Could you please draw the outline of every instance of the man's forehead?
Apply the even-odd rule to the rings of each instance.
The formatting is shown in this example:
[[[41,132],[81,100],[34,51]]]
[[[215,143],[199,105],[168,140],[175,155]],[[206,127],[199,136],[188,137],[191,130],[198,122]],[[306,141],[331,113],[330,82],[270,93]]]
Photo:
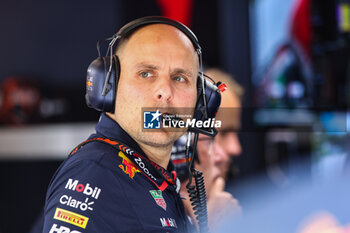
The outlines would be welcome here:
[[[220,107],[216,117],[216,120],[221,120],[222,123],[221,128],[217,129],[220,131],[231,131],[238,130],[240,127],[240,122],[241,108],[239,107],[231,107],[227,108],[223,107],[223,108]]]
[[[128,41],[138,40],[151,40],[155,41],[163,39],[169,40],[169,42],[177,43],[181,43],[186,47],[187,47],[193,51],[193,52],[197,53],[193,44],[189,37],[187,35],[177,28],[173,26],[165,24],[152,24],[144,26],[143,26],[137,29],[133,32],[132,31],[129,37]]]
[[[172,53],[177,55],[175,56],[182,56],[181,60],[176,60],[180,63],[174,68],[185,68],[186,72],[196,75],[199,68],[198,55],[190,39],[181,31],[173,26],[162,24],[151,24],[143,27],[139,29],[125,41],[121,40],[122,45],[118,49],[118,55],[122,60],[126,57],[138,66],[150,66],[157,67],[159,60],[164,53],[169,53],[169,59]],[[191,65],[197,66],[195,68]]]
[[[220,107],[223,108],[241,108],[241,105],[239,97],[233,92],[232,87],[229,86],[227,90],[226,91],[222,93],[221,98],[222,96],[221,103]]]

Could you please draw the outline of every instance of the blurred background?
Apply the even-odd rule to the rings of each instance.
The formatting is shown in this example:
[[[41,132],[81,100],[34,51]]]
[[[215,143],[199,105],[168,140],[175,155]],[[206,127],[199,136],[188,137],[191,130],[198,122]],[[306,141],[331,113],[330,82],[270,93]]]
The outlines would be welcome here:
[[[315,211],[326,210],[336,217],[342,225],[350,222],[349,201],[349,182],[343,180],[346,176],[350,149],[349,139],[350,67],[350,0],[176,0],[104,0],[48,1],[2,0],[0,4],[0,26],[2,33],[0,40],[0,177],[0,233],[28,232],[44,205],[46,189],[52,175],[73,148],[93,132],[99,113],[87,107],[84,99],[86,70],[90,62],[97,57],[96,41],[113,35],[122,26],[133,19],[150,15],[163,15],[180,21],[192,29],[199,39],[202,48],[205,67],[217,67],[230,73],[246,89],[242,102],[242,125],[239,134],[243,150],[241,156],[235,157],[228,182],[228,189],[241,203],[244,212],[259,228],[253,229],[250,223],[242,221],[233,226],[241,232],[295,232],[304,218]]]

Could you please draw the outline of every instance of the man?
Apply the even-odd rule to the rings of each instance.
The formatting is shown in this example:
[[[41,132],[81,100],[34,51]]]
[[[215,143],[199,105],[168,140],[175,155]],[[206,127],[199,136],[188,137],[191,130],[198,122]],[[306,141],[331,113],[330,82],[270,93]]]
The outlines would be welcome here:
[[[44,232],[182,232],[188,232],[188,220],[185,214],[183,204],[180,198],[172,165],[169,161],[172,147],[175,140],[179,138],[183,132],[178,132],[161,130],[148,132],[142,129],[141,119],[143,107],[164,108],[194,108],[197,100],[197,77],[199,66],[198,55],[190,38],[172,22],[170,26],[168,23],[149,23],[132,30],[118,42],[116,53],[120,63],[120,72],[116,96],[114,111],[103,113],[96,127],[96,133],[90,136],[90,143],[86,142],[73,151],[70,157],[63,163],[54,176],[49,186],[46,198]],[[88,86],[94,88],[93,77],[88,80]]]
[[[229,87],[222,95],[222,99],[219,110],[216,117],[217,120],[221,120],[222,124],[221,128],[218,128],[218,133],[215,138],[215,142],[222,147],[224,153],[215,153],[214,160],[216,172],[221,174],[219,175],[225,179],[226,179],[230,170],[233,157],[236,157],[240,155],[242,151],[242,149],[237,133],[240,127],[241,103],[241,99],[244,91],[242,87],[228,74],[216,68],[206,70],[206,74],[208,75],[217,81],[219,80],[225,83]]]
[[[241,213],[241,208],[237,200],[229,193],[224,190],[225,186],[225,182],[224,178],[220,176],[220,172],[215,165],[215,157],[220,156],[224,156],[224,151],[222,147],[215,142],[213,138],[204,135],[200,135],[198,140],[197,149],[197,153],[199,158],[199,162],[195,162],[194,166],[196,170],[203,172],[207,197],[207,205],[209,225],[211,231],[213,232],[230,218]],[[182,183],[180,193],[184,198],[185,196],[184,202],[186,213],[190,216],[193,221],[196,218],[186,189],[187,180]]]
[[[222,93],[220,108],[216,117],[217,120],[221,120],[222,124],[221,128],[218,128],[218,133],[215,138],[210,137],[203,135],[199,136],[197,147],[198,163],[196,160],[194,164],[195,169],[203,172],[207,194],[208,216],[210,229],[214,230],[222,224],[229,215],[235,215],[241,213],[241,208],[237,200],[229,193],[224,191],[225,185],[225,180],[230,169],[231,161],[233,156],[238,156],[241,152],[241,147],[237,135],[237,131],[240,126],[240,98],[243,93],[243,89],[226,73],[218,69],[208,69],[205,73],[216,81],[223,81],[228,87],[226,91]],[[184,201],[186,211],[191,218],[196,219],[188,197],[187,191],[185,187],[188,181],[184,160],[185,152],[184,147],[187,136],[182,136],[175,144],[173,148],[172,160],[175,165],[182,182],[181,189],[181,195],[187,197]]]

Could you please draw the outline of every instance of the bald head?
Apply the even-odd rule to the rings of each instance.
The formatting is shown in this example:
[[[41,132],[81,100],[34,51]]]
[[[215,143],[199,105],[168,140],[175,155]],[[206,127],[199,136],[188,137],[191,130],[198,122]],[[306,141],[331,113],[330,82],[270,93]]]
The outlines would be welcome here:
[[[151,24],[139,28],[131,32],[122,38],[119,42],[116,48],[116,54],[120,57],[123,53],[124,49],[130,40],[135,40],[135,43],[144,43],[146,38],[149,42],[153,42],[157,43],[161,41],[166,41],[170,38],[178,43],[182,43],[183,46],[189,49],[194,51],[197,64],[198,64],[198,56],[193,45],[191,40],[181,31],[175,27],[170,25],[164,24]],[[170,45],[168,49],[171,49]]]

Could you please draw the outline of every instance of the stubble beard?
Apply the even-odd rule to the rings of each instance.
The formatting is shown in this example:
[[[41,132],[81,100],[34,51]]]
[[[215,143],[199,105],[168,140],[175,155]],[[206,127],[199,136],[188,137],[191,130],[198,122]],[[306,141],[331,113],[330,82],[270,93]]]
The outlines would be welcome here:
[[[161,130],[162,131],[152,132],[145,132],[141,130],[137,133],[136,137],[138,141],[144,144],[149,146],[161,148],[163,147],[165,148],[172,147],[174,142],[184,133],[180,132],[169,132]]]

